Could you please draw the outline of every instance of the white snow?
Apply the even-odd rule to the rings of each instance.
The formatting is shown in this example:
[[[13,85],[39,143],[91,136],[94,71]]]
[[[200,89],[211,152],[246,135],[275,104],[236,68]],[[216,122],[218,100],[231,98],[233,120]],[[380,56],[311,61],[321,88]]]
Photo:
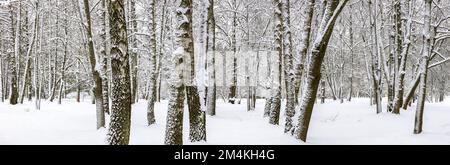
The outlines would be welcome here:
[[[208,144],[231,145],[268,145],[311,144],[450,144],[450,102],[438,103],[427,103],[424,118],[424,133],[420,135],[413,135],[414,115],[414,105],[410,110],[401,112],[399,116],[388,113],[376,115],[374,107],[369,107],[369,99],[356,99],[351,103],[340,104],[329,100],[326,104],[316,106],[313,116],[307,144],[301,142],[289,135],[283,134],[284,116],[280,117],[280,126],[268,125],[268,118],[263,118],[264,100],[258,100],[255,112],[247,112],[245,100],[241,105],[229,105],[220,100],[218,102],[217,116],[207,118],[207,143],[196,143],[201,145]],[[62,106],[55,103],[43,102],[41,111],[34,110],[34,103],[28,101],[23,105],[11,106],[6,103],[0,103],[0,144],[47,144],[52,145],[67,144],[71,145],[78,144],[105,144],[106,130],[96,130],[95,105],[89,104],[90,100],[85,98],[85,102],[77,103],[72,100],[64,100]],[[164,141],[167,101],[156,104],[155,113],[157,124],[150,127],[146,126],[146,102],[142,100],[137,104],[133,106],[131,136],[130,143],[134,145],[147,144],[162,145]],[[188,139],[188,116],[185,112],[184,133],[184,144],[191,144]]]

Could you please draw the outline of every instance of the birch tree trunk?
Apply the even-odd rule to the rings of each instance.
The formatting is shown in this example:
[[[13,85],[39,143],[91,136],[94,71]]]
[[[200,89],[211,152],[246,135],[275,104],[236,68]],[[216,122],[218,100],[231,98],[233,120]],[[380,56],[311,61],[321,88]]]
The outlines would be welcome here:
[[[373,4],[371,0],[369,0],[369,8],[371,23],[371,41],[373,41],[372,47],[371,70],[372,71],[371,76],[372,74],[373,87],[372,89],[374,90],[373,95],[376,106],[376,112],[377,114],[382,112],[381,97],[382,97],[381,88],[381,60],[380,56],[378,49],[377,25],[376,13],[377,3]],[[375,9],[372,8],[375,7]]]
[[[149,27],[150,35],[150,40],[149,38],[150,43],[149,48],[150,46],[150,64],[151,62],[150,71],[150,86],[148,96],[149,96],[147,110],[147,124],[150,125],[154,124],[156,122],[155,120],[154,109],[156,100],[157,74],[157,60],[156,55],[157,57],[156,36],[156,17],[155,13],[156,8],[155,5],[155,0],[151,0],[149,6],[150,11],[148,29]]]
[[[204,110],[202,110],[202,105],[200,101],[200,96],[197,82],[196,81],[195,54],[194,50],[193,27],[192,11],[193,9],[192,4],[192,0],[182,0],[180,7],[183,6],[184,14],[185,19],[183,25],[184,35],[184,39],[186,51],[186,55],[189,55],[187,60],[190,64],[186,68],[187,72],[185,73],[190,75],[186,80],[186,91],[189,113],[189,121],[190,125],[189,134],[189,139],[193,142],[202,141],[206,141],[206,114]],[[186,6],[182,5],[185,4]]]
[[[133,105],[138,99],[138,94],[137,96],[138,90],[138,83],[137,79],[138,73],[138,55],[137,51],[138,48],[136,34],[138,27],[137,19],[136,6],[136,1],[133,0],[128,2],[130,2],[130,7],[129,22],[131,36],[129,41],[130,47],[130,54],[131,62],[130,66],[131,72],[131,83],[132,101]]]
[[[309,126],[315,102],[320,81],[321,73],[321,68],[327,49],[328,43],[331,37],[332,33],[334,29],[334,25],[339,15],[345,6],[348,0],[332,0],[327,3],[324,15],[311,51],[310,60],[306,74],[306,80],[305,93],[302,97],[300,105],[300,113],[298,125],[298,129],[296,131],[296,138],[306,142]]]
[[[27,86],[32,82],[27,82],[27,81],[31,75],[31,56],[33,48],[34,47],[37,30],[38,18],[37,14],[35,17],[35,21],[33,27],[31,40],[28,49],[27,47],[26,61],[24,74],[23,78],[24,82],[22,84],[21,92],[20,103],[23,104],[26,93],[25,93]]]
[[[418,134],[422,133],[423,129],[422,127],[423,125],[423,117],[425,105],[427,88],[427,84],[428,68],[431,51],[432,37],[431,23],[432,5],[432,0],[424,0],[424,5],[425,9],[424,14],[424,20],[423,39],[424,43],[423,48],[421,61],[420,68],[420,79],[418,95],[419,96],[416,111],[414,131],[414,134]]]
[[[237,89],[237,44],[237,40],[236,36],[238,25],[237,11],[233,11],[233,15],[232,32],[232,44],[233,58],[232,75],[232,79],[231,86],[229,90],[229,94],[228,99],[229,99],[229,103],[234,104],[236,103]],[[237,0],[233,0],[233,10],[237,10]]]
[[[280,0],[275,0],[273,1],[275,8],[275,28],[274,35],[275,41],[274,45],[277,57],[276,56],[277,60],[275,66],[277,66],[277,71],[278,73],[273,72],[274,77],[272,85],[271,101],[270,116],[269,123],[274,125],[278,125],[279,123],[281,104],[281,81],[282,68],[283,46],[283,17],[282,13],[283,9],[283,2]]]
[[[68,28],[66,25],[64,28],[64,52],[63,57],[60,74],[61,74],[61,78],[59,91],[58,104],[62,104],[63,90],[65,86],[65,76],[66,64],[68,53]],[[67,16],[68,14],[66,10],[67,8],[65,9],[65,13],[64,24],[67,25],[68,25],[68,20]]]
[[[124,5],[124,0],[113,0],[109,2],[108,8],[109,14],[110,31],[111,41],[111,61],[112,77],[111,82],[112,87],[111,98],[112,102],[111,111],[111,120],[107,136],[107,140],[110,145],[128,145],[129,143],[131,118],[131,104],[132,100],[131,91],[130,74],[127,33]]]
[[[193,51],[192,44],[192,35],[191,22],[187,19],[190,15],[192,19],[191,11],[192,1],[190,0],[176,0],[175,3],[176,16],[175,20],[176,24],[175,29],[175,48],[171,59],[172,59],[171,63],[172,67],[171,76],[169,82],[169,102],[166,126],[165,141],[166,145],[183,145],[183,117],[185,94],[185,81],[187,77],[185,75],[185,68],[190,67],[187,63],[187,59],[189,59],[191,51]]]
[[[216,25],[214,13],[214,0],[209,0],[208,12],[207,19],[207,54],[210,58],[209,59],[210,62],[208,66],[208,70],[209,80],[207,84],[208,84],[207,105],[207,111],[208,115],[215,116],[216,114],[216,97],[217,93],[216,84],[216,71],[215,67],[216,63]]]
[[[295,114],[295,73],[293,61],[294,59],[292,52],[292,37],[290,28],[291,24],[290,15],[290,0],[284,0],[283,8],[283,12],[282,10],[284,21],[283,19],[284,24],[283,31],[283,48],[284,64],[285,68],[284,72],[284,76],[286,84],[286,102],[287,100],[285,114],[286,115],[285,130],[284,132],[287,133],[289,132],[293,133],[293,118]]]
[[[397,44],[398,48],[396,49],[401,49],[401,51],[399,51],[400,55],[400,63],[397,81],[397,85],[394,103],[394,107],[393,112],[395,114],[400,114],[400,108],[402,107],[404,100],[404,84],[406,72],[406,64],[408,57],[410,47],[411,43],[411,32],[412,20],[411,1],[409,0],[405,3],[407,3],[408,9],[408,13],[406,27],[406,33],[404,37],[404,40],[403,45],[399,45],[402,43]],[[401,33],[401,10],[401,5],[400,1],[396,1],[397,5],[396,9],[396,13],[398,13],[396,27],[400,29],[396,30],[399,31],[397,35],[398,39],[399,39],[404,36],[399,36],[403,33]]]
[[[91,72],[94,82],[93,93],[93,97],[95,100],[96,107],[97,123],[97,129],[99,129],[103,127],[105,127],[105,111],[103,108],[102,87],[102,80],[99,72],[97,66],[98,65],[95,53],[93,39],[92,27],[89,0],[84,0],[84,9],[86,17],[87,25],[88,46],[89,54],[89,59],[91,68]]]
[[[11,26],[11,33],[15,35],[9,35],[11,36],[10,41],[15,41],[14,44],[14,51],[10,52],[8,60],[9,64],[9,73],[11,77],[10,80],[10,95],[9,97],[11,106],[12,105],[16,105],[18,102],[19,93],[18,92],[17,71],[17,63],[16,59],[18,55],[19,39],[19,34],[20,29],[14,28],[14,13],[15,9],[11,4],[10,8]],[[16,20],[16,24],[20,24],[20,8],[19,9],[18,14],[17,14],[19,18]],[[20,25],[17,26],[20,27]]]
[[[105,113],[110,114],[109,97],[109,93],[108,72],[108,56],[107,51],[108,47],[107,32],[107,12],[108,8],[107,7],[106,0],[101,0],[101,7],[100,20],[101,24],[100,33],[99,35],[102,43],[100,47],[100,54],[99,58],[101,58],[100,62],[101,68],[102,88],[103,109]]]
[[[306,16],[303,21],[303,25],[300,36],[301,36],[299,50],[300,48],[300,61],[296,66],[295,70],[296,68],[295,74],[296,72],[295,85],[295,99],[297,104],[298,102],[298,96],[300,91],[300,87],[302,80],[304,69],[305,64],[308,52],[308,49],[310,45],[311,34],[312,30],[312,21],[314,14],[314,12],[315,0],[307,0],[306,2],[305,0],[306,6],[303,14]]]

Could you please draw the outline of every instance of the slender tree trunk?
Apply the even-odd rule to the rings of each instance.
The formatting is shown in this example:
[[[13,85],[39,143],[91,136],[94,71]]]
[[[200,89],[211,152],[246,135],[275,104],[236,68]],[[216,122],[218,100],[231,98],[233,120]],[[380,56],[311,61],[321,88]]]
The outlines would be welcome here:
[[[64,32],[65,30],[64,43],[64,51],[62,63],[61,70],[61,77],[60,88],[59,93],[58,104],[61,104],[62,102],[63,93],[63,89],[65,86],[65,78],[66,62],[68,54],[68,28],[67,26],[65,26]],[[65,18],[64,23],[66,24],[64,25],[68,25],[68,20],[67,16],[68,14],[66,10],[65,12]]]
[[[130,10],[129,21],[131,25],[130,24],[131,31],[130,29],[131,35],[129,42],[130,40],[130,49],[131,65],[130,63],[131,69],[131,82],[132,82],[131,86],[132,98],[132,102],[133,104],[137,101],[138,95],[137,96],[138,90],[138,83],[137,79],[138,73],[138,55],[137,51],[138,47],[138,42],[135,34],[133,33],[136,33],[138,28],[137,18],[136,7],[136,1],[132,0],[130,2],[129,0],[130,6]]]
[[[209,53],[209,57],[210,56],[209,60],[210,62],[208,66],[208,70],[209,80],[207,84],[208,85],[207,104],[207,113],[212,116],[216,115],[216,94],[217,96],[216,89],[216,68],[215,70],[216,61],[215,63],[216,57],[216,30],[215,32],[216,25],[214,13],[214,0],[209,0],[208,10],[207,21],[207,57]]]
[[[378,49],[377,25],[376,17],[375,13],[377,4],[373,4],[371,0],[369,0],[369,8],[371,23],[371,40],[375,43],[373,44],[372,45],[372,55],[371,62],[372,60],[371,68],[372,74],[373,88],[372,87],[373,91],[374,89],[373,96],[376,106],[376,113],[378,114],[382,112],[381,99],[382,95],[381,88],[381,64],[380,56]],[[373,6],[375,6],[375,10],[374,11]]]
[[[91,16],[90,9],[89,0],[84,0],[84,9],[86,17],[87,23],[88,48],[89,52],[89,58],[93,80],[94,80],[93,94],[93,98],[95,99],[96,108],[97,112],[97,129],[99,129],[103,127],[105,127],[105,111],[103,108],[102,87],[102,80],[100,76],[100,74],[96,67],[97,63],[94,47],[92,29]],[[119,3],[121,2],[116,2]]]
[[[23,79],[24,81],[22,85],[21,94],[20,103],[23,104],[26,92],[25,93],[28,84],[29,87],[31,82],[27,82],[31,76],[31,56],[32,52],[35,42],[37,30],[38,20],[38,16],[35,16],[35,22],[33,28],[31,40],[27,51],[25,69]]]
[[[411,1],[407,1],[408,11],[408,16],[406,26],[406,30],[405,41],[406,41],[403,45],[399,45],[399,44],[403,43],[401,41],[397,44],[398,48],[396,49],[400,49],[400,46],[403,46],[401,47],[400,56],[400,60],[399,73],[398,73],[396,93],[394,103],[394,108],[393,113],[398,114],[400,114],[400,109],[403,105],[404,101],[404,82],[406,71],[406,64],[409,52],[411,36],[412,16],[411,14],[412,10],[410,5]],[[397,20],[396,27],[398,32],[397,36],[397,40],[400,40],[401,35],[401,22],[402,24],[401,15],[401,5],[400,1],[396,1],[396,11],[397,15],[396,22]]]
[[[311,34],[312,30],[312,21],[314,14],[314,12],[315,0],[307,0],[306,2],[306,6],[303,14],[306,16],[303,22],[303,25],[301,33],[300,44],[299,48],[300,50],[300,61],[296,66],[295,70],[296,68],[295,74],[296,72],[295,85],[295,99],[297,104],[298,102],[298,96],[300,92],[300,91],[304,69],[308,52],[308,49],[310,45]]]
[[[238,25],[237,15],[237,11],[233,11],[233,18],[232,36],[232,45],[233,57],[232,76],[232,80],[228,98],[229,99],[229,103],[234,104],[236,103],[237,89],[237,41],[236,36]],[[233,10],[237,10],[237,0],[233,0]]]
[[[162,59],[164,58],[165,52],[165,46],[164,42],[166,35],[165,36],[166,30],[166,24],[170,21],[166,21],[166,12],[167,0],[164,0],[162,8],[161,24],[160,33],[160,44],[158,60],[157,71],[158,78],[157,76],[156,100],[157,102],[161,102],[161,91],[162,73]]]
[[[350,82],[349,89],[350,87],[349,92],[348,99],[347,99],[350,103],[352,100],[352,99],[354,91],[353,87],[354,71],[354,42],[353,25],[353,5],[350,5],[349,8],[350,12],[349,17],[349,31],[350,49],[350,63],[351,61],[350,68],[350,73],[349,84]]]
[[[321,86],[320,84],[321,88],[321,104],[324,104],[326,100],[326,84],[325,80],[322,79],[321,82]]]
[[[17,71],[17,64],[16,57],[20,55],[18,55],[19,39],[19,34],[20,29],[14,29],[14,19],[13,15],[15,10],[11,4],[10,8],[11,24],[11,33],[14,34],[15,31],[15,35],[10,35],[11,36],[10,41],[15,41],[14,44],[14,52],[10,52],[8,62],[9,60],[9,73],[11,77],[10,80],[10,95],[9,97],[11,106],[12,105],[16,105],[18,102],[19,93],[18,92]],[[20,24],[20,8],[19,9],[18,14],[17,14],[19,18],[16,20],[16,24]],[[20,28],[20,25],[16,26]]]
[[[202,105],[200,101],[200,96],[197,82],[196,81],[195,57],[194,46],[192,22],[192,11],[193,9],[192,4],[192,0],[182,0],[181,4],[185,10],[184,16],[186,23],[183,23],[183,30],[185,37],[183,40],[187,47],[182,47],[186,49],[187,61],[189,62],[189,66],[187,66],[187,73],[190,73],[190,77],[187,77],[186,81],[187,84],[185,85],[186,89],[187,98],[189,113],[189,121],[190,125],[189,134],[189,138],[191,142],[206,141],[206,120],[205,111],[202,110]]]
[[[106,37],[107,35],[107,10],[106,0],[101,0],[101,9],[100,20],[101,24],[100,35],[101,41],[102,43],[100,47],[100,54],[99,58],[101,58],[100,64],[101,66],[102,89],[103,109],[105,113],[110,114],[109,97],[109,92],[108,87],[109,89],[108,76],[108,56],[107,52],[108,46],[108,41]]]
[[[157,57],[156,36],[156,17],[155,13],[156,7],[155,0],[152,0],[148,3],[150,3],[149,9],[150,9],[149,23],[148,27],[150,32],[150,39],[149,37],[150,45],[150,64],[151,62],[150,71],[150,86],[148,95],[149,95],[147,110],[147,124],[150,125],[154,124],[156,122],[155,120],[154,109],[156,100],[157,74],[157,60],[156,55]]]
[[[416,111],[415,123],[414,130],[414,134],[418,134],[422,133],[423,129],[422,127],[423,125],[423,117],[425,105],[427,88],[427,84],[428,68],[430,55],[432,48],[431,49],[432,39],[431,21],[432,7],[432,0],[425,0],[425,5],[424,3],[425,8],[424,17],[424,26],[423,35],[424,45],[423,49],[421,62],[420,67],[420,80],[418,97],[419,95]]]

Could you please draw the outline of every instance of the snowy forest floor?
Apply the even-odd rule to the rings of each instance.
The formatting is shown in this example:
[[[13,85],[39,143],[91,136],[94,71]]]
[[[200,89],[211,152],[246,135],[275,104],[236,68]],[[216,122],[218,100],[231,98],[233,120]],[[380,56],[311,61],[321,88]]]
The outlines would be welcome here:
[[[258,100],[256,110],[252,112],[247,112],[245,102],[239,105],[230,105],[218,100],[217,116],[207,118],[207,143],[196,143],[201,145],[206,144],[229,145],[287,145],[310,144],[450,144],[450,103],[447,99],[444,103],[427,103],[424,118],[424,133],[420,135],[413,135],[413,130],[415,110],[414,106],[407,111],[401,111],[402,115],[394,115],[390,113],[376,114],[374,108],[369,106],[369,99],[354,99],[354,101],[341,104],[339,102],[329,101],[325,104],[317,104],[313,115],[308,139],[308,143],[300,142],[293,137],[283,133],[284,121],[282,114],[280,126],[273,126],[268,123],[267,118],[263,118],[264,100]],[[23,105],[12,106],[5,103],[0,103],[0,145],[10,145],[14,144],[23,145],[58,145],[63,144],[70,145],[83,144],[88,145],[105,144],[106,129],[96,130],[95,106],[86,101],[77,104],[74,100],[63,100],[63,104],[43,102],[41,111],[34,110],[34,102],[27,102]],[[143,100],[133,106],[131,136],[130,144],[137,145],[155,144],[160,146],[164,141],[167,101],[156,104],[156,116],[157,124],[152,126],[146,126],[146,101]],[[190,144],[188,138],[188,114],[185,110],[184,135],[184,143]]]

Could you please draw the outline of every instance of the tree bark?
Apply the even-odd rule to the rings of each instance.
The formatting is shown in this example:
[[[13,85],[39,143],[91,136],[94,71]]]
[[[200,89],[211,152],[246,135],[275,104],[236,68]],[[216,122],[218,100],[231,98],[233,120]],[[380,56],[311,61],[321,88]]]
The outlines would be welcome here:
[[[155,4],[156,0],[152,0],[148,3],[150,3],[149,9],[150,9],[149,23],[148,27],[150,32],[150,37],[149,39],[150,43],[149,48],[150,46],[150,64],[151,62],[150,71],[150,86],[148,95],[149,95],[147,110],[147,124],[150,125],[154,124],[156,122],[154,113],[154,109],[156,100],[157,74],[157,60],[156,55],[157,57],[156,36],[156,17],[155,12],[156,9]]]
[[[185,80],[189,78],[185,76],[185,69],[189,67],[187,60],[190,59],[191,53],[193,53],[192,26],[191,22],[188,20],[192,20],[192,1],[190,0],[181,0],[176,2],[175,6],[176,16],[176,28],[174,29],[176,32],[175,40],[174,51],[172,55],[172,67],[171,74],[169,82],[169,104],[168,109],[165,139],[165,145],[183,145],[183,117],[185,94]],[[191,19],[186,19],[190,17]]]
[[[278,73],[273,72],[274,74],[272,86],[271,102],[270,115],[269,123],[274,125],[278,125],[279,123],[281,104],[281,91],[282,69],[283,47],[283,17],[282,13],[283,9],[283,4],[281,0],[274,0],[273,2],[275,6],[275,30],[274,35],[275,41],[275,45],[274,45],[276,53],[277,59],[276,64]]]
[[[111,97],[112,102],[111,111],[111,120],[107,136],[107,140],[110,145],[128,145],[129,143],[131,118],[131,104],[132,100],[131,91],[130,74],[127,33],[126,22],[124,8],[124,0],[116,0],[114,1],[109,1],[108,9],[109,13],[110,32],[111,40],[111,63],[112,75],[111,84],[112,82]]]
[[[10,52],[8,62],[9,60],[9,73],[11,77],[10,80],[10,95],[9,97],[11,106],[12,105],[16,105],[18,102],[19,93],[18,92],[17,71],[17,64],[16,57],[18,56],[19,38],[19,33],[20,29],[15,29],[14,26],[14,13],[15,9],[11,4],[10,8],[11,26],[11,33],[14,34],[9,36],[11,36],[10,41],[15,41],[14,44],[14,52]],[[20,18],[16,19],[16,24],[20,24]],[[20,8],[19,6],[18,16],[19,18],[20,16]],[[20,25],[17,26],[20,27]],[[15,34],[13,33],[16,32]]]
[[[340,0],[332,0],[327,4],[325,12],[322,21],[322,23],[318,31],[317,36],[312,48],[308,69],[306,73],[307,75],[305,93],[302,97],[300,105],[300,115],[298,124],[298,128],[296,131],[296,138],[306,142],[309,126],[315,102],[320,81],[321,73],[321,68],[326,52],[329,40],[330,40],[334,27],[334,25],[338,17],[348,0],[338,1]]]
[[[190,125],[189,134],[189,138],[191,142],[206,141],[206,120],[205,111],[202,110],[202,106],[200,100],[200,96],[197,81],[196,83],[195,56],[194,47],[192,13],[193,8],[192,5],[192,0],[182,0],[181,4],[185,10],[184,16],[186,20],[182,24],[185,39],[183,38],[185,45],[187,49],[185,49],[189,64],[186,69],[190,75],[186,81],[187,84],[185,85],[186,89],[187,98],[189,113],[189,121]],[[185,4],[186,6],[182,5]]]
[[[207,105],[207,111],[208,115],[213,116],[217,115],[216,114],[216,97],[217,93],[216,84],[216,71],[215,67],[216,63],[216,29],[215,31],[216,25],[214,13],[214,0],[209,0],[209,2],[207,20],[207,57],[209,52],[210,59],[209,60],[210,62],[208,66],[208,70],[209,80],[207,84],[208,84]]]
[[[102,87],[102,79],[101,79],[99,71],[97,69],[96,65],[98,65],[96,61],[97,61],[94,48],[92,29],[91,16],[90,9],[89,0],[84,0],[84,9],[86,17],[87,25],[88,46],[89,54],[89,59],[91,68],[91,72],[94,82],[93,92],[93,96],[95,100],[97,115],[97,129],[104,128],[105,126],[105,111],[103,108]]]
[[[423,37],[424,45],[423,49],[421,62],[420,67],[420,79],[418,95],[419,96],[416,111],[414,131],[414,134],[418,134],[422,133],[423,129],[422,127],[423,125],[423,117],[425,105],[427,88],[427,84],[428,68],[431,51],[432,37],[431,24],[432,4],[432,0],[425,0],[425,5],[424,3],[425,8],[424,17],[424,24]]]

